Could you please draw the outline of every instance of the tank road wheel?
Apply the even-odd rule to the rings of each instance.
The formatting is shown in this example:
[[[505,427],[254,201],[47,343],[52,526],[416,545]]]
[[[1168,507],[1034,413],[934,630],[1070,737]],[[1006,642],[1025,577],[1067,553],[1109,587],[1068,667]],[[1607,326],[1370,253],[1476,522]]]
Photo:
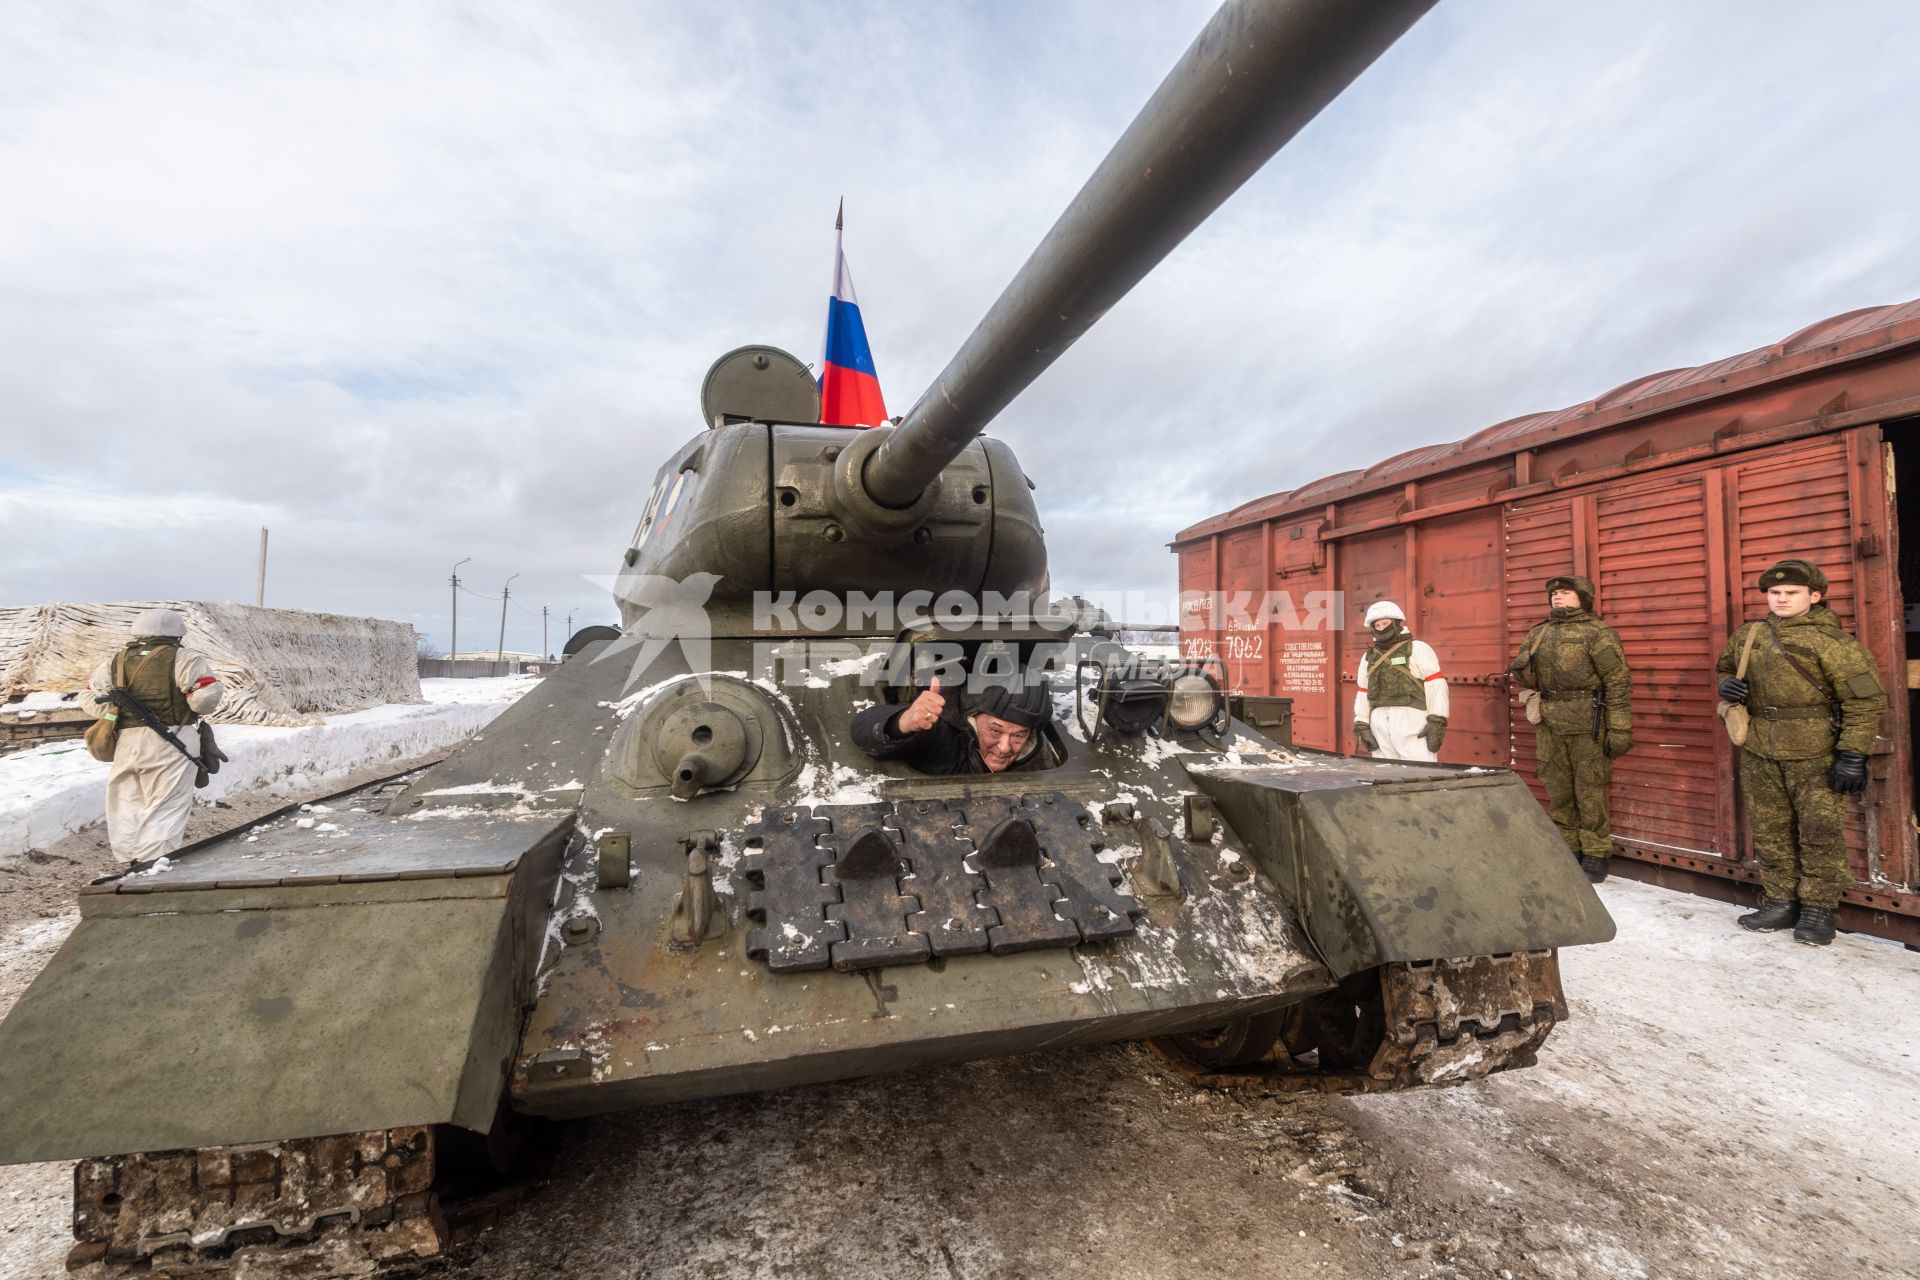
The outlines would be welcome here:
[[[511,1111],[503,1102],[487,1135],[449,1125],[435,1128],[441,1166],[435,1188],[440,1200],[450,1246],[460,1244],[497,1225],[503,1214],[530,1194],[549,1171],[553,1133],[546,1122]]]
[[[1198,1085],[1348,1093],[1455,1084],[1509,1068],[1531,1065],[1541,1044],[1567,1012],[1554,950],[1544,950],[1431,961],[1397,962],[1346,978],[1332,991],[1212,1031],[1151,1041],[1156,1051]]]
[[[1155,1042],[1201,1067],[1217,1071],[1250,1064],[1265,1056],[1281,1037],[1290,1008],[1232,1021],[1214,1029],[1171,1036]]]
[[[1287,1007],[1282,1012],[1285,1019],[1280,1035],[1295,1063],[1312,1055],[1321,1073],[1363,1072],[1370,1066],[1385,1034],[1385,1018],[1378,969],[1347,977],[1334,991]]]

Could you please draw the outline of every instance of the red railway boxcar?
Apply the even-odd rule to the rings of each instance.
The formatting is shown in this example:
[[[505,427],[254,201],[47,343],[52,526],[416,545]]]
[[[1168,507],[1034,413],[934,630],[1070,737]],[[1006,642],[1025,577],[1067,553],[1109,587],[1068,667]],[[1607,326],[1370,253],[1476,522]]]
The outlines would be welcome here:
[[[1834,316],[1769,347],[1715,363],[1643,377],[1586,404],[1494,425],[1462,441],[1428,447],[1253,501],[1177,535],[1184,652],[1219,654],[1242,692],[1292,697],[1295,741],[1306,746],[1352,751],[1350,709],[1366,604],[1392,597],[1440,656],[1453,692],[1445,761],[1510,765],[1533,779],[1533,739],[1504,673],[1527,628],[1545,615],[1545,579],[1571,570],[1595,580],[1600,614],[1619,631],[1634,672],[1635,749],[1616,764],[1612,794],[1617,873],[1742,901],[1758,878],[1733,783],[1732,748],[1718,728],[1712,666],[1732,628],[1765,612],[1753,579],[1779,557],[1804,556],[1823,566],[1833,584],[1829,602],[1876,656],[1889,698],[1867,792],[1853,807],[1850,841],[1855,882],[1838,913],[1841,927],[1920,945],[1920,896],[1916,891],[1912,687],[1907,600],[1920,604],[1920,526],[1920,497],[1900,502],[1900,481],[1920,495],[1920,301]],[[1281,592],[1288,607],[1254,608]]]

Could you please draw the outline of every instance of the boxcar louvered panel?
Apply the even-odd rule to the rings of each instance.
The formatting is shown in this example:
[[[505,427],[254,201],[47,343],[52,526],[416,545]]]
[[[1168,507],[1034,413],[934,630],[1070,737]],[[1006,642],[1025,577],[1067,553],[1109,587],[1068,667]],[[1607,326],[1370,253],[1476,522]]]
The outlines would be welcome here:
[[[1751,619],[1765,616],[1765,598],[1752,587],[1761,572],[1782,558],[1797,557],[1811,560],[1822,568],[1831,582],[1828,602],[1841,617],[1844,627],[1857,634],[1851,506],[1845,438],[1836,435],[1796,449],[1771,451],[1734,468],[1741,617]]]
[[[1715,697],[1702,672],[1702,657],[1713,647],[1714,614],[1708,580],[1707,475],[1697,475],[1611,487],[1595,495],[1599,597],[1604,618],[1618,632],[1633,672],[1634,750],[1616,762],[1612,792],[1612,825],[1616,838],[1657,848],[1712,855],[1717,844],[1720,777],[1715,762]]]

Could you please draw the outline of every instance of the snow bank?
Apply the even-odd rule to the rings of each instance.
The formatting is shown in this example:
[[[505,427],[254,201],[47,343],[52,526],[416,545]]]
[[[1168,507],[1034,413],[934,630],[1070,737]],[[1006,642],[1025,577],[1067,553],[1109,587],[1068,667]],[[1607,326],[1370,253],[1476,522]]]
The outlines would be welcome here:
[[[211,717],[217,723],[298,725],[318,723],[319,715],[415,701],[419,698],[415,634],[408,624],[374,618],[220,603],[164,601],[103,604],[54,604],[0,609],[0,693],[83,689],[96,666],[127,641],[129,625],[140,612],[153,607],[173,608],[186,619],[186,644],[206,656],[227,688],[221,709]]]
[[[406,760],[446,748],[472,735],[538,682],[536,677],[515,676],[484,679],[433,679],[420,681],[426,704],[388,705],[328,717],[314,725],[291,727],[228,725],[219,728],[219,741],[230,760],[197,797],[206,804],[232,793],[264,789],[313,790],[379,762]],[[0,867],[104,818],[106,766],[93,760],[79,740],[54,743],[0,758]]]

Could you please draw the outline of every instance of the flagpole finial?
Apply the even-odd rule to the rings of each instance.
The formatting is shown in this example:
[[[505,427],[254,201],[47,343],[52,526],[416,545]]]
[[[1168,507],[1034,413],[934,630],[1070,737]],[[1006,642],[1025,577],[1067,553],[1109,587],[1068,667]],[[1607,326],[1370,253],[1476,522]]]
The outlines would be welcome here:
[[[836,220],[835,227],[837,232],[843,230],[844,200],[844,195],[840,199],[836,214]]]

